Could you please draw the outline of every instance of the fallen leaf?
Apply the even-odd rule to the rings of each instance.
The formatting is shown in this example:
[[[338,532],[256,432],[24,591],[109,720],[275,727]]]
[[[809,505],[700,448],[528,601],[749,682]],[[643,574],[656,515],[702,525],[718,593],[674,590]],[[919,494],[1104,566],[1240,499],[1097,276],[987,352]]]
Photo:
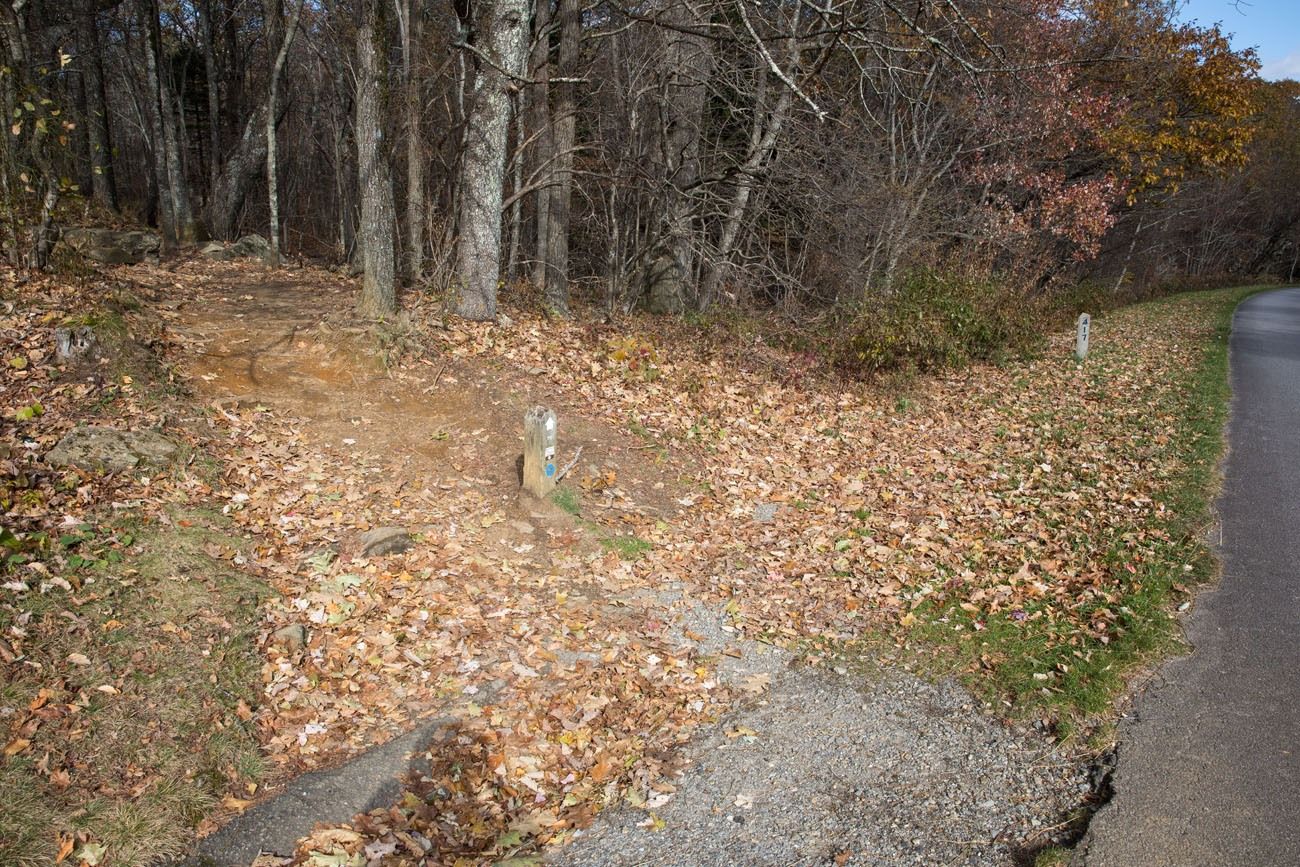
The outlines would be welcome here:
[[[226,809],[236,813],[242,813],[251,806],[254,802],[250,800],[241,799],[229,794],[222,798],[222,804]]]

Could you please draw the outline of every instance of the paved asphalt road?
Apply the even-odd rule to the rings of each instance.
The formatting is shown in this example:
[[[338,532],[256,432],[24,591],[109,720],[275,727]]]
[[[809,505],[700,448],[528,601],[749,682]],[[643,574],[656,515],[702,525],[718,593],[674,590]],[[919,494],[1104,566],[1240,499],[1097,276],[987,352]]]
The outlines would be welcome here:
[[[1228,867],[1300,867],[1300,288],[1252,296],[1236,310],[1231,341],[1231,381],[1234,390],[1224,488],[1221,500],[1223,577],[1220,586],[1201,595],[1186,628],[1195,652],[1166,666],[1152,687],[1137,700],[1132,718],[1122,725],[1114,800],[1096,816],[1079,855],[1089,867]]]

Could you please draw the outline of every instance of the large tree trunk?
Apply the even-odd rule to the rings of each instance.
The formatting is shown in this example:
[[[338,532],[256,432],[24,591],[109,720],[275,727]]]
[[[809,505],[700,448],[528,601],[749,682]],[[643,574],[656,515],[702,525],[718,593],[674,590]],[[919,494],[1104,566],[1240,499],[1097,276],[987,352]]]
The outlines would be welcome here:
[[[209,183],[207,201],[210,203],[218,184],[221,172],[222,156],[220,77],[217,60],[216,45],[216,29],[213,19],[213,0],[203,0],[200,7],[200,15],[202,30],[204,63],[208,104],[209,144]]]
[[[97,23],[97,11],[102,4],[92,3],[84,15],[79,17],[77,40],[85,58],[82,68],[86,94],[87,112],[86,120],[92,178],[92,194],[95,201],[109,210],[118,211],[119,205],[111,132],[104,79],[102,46],[99,39]]]
[[[380,318],[395,311],[395,211],[389,158],[383,132],[385,113],[384,83],[387,75],[382,0],[372,0],[368,5],[365,22],[357,30],[357,96],[355,131],[357,144],[359,181],[361,197],[360,249],[363,268],[363,283],[359,309],[363,316]]]
[[[424,268],[426,207],[424,164],[426,151],[422,122],[421,80],[417,70],[416,58],[422,48],[423,22],[424,12],[422,3],[403,0],[403,19],[402,48],[404,72],[405,102],[407,188],[406,192],[407,272],[414,283],[422,277]]]
[[[667,128],[664,132],[664,159],[667,171],[667,202],[663,243],[651,269],[651,308],[659,312],[677,312],[685,307],[687,288],[694,281],[696,269],[696,241],[695,224],[698,206],[698,185],[701,174],[701,143],[708,83],[714,69],[713,44],[706,38],[688,29],[699,25],[701,18],[687,1],[669,12],[669,23],[682,29],[668,32],[669,45],[664,53],[664,68],[668,87],[666,96]]]
[[[172,246],[193,241],[199,234],[191,209],[187,183],[182,162],[180,137],[177,127],[170,76],[162,67],[163,58],[160,28],[160,16],[157,0],[150,0],[143,5],[146,26],[145,69],[152,107],[154,134],[155,171],[159,179],[160,198],[163,202],[163,233],[165,242]]]
[[[553,119],[551,186],[546,189],[545,201],[548,212],[547,231],[541,256],[545,263],[544,293],[550,312],[567,317],[569,310],[568,266],[574,151],[576,132],[576,79],[580,45],[581,9],[578,0],[560,0],[559,11],[560,38],[557,64],[560,80],[555,83],[556,100]]]
[[[554,131],[550,109],[550,86],[551,0],[534,0],[533,25],[533,47],[529,65],[532,83],[528,91],[527,124],[520,124],[520,143],[531,133],[535,138],[529,150],[531,156],[529,182],[540,185],[535,198],[535,254],[533,262],[532,282],[539,287],[544,286],[546,264],[545,255],[550,215],[548,182],[554,172]],[[522,160],[524,154],[518,154],[516,158]]]
[[[279,104],[279,90],[283,71],[289,51],[295,36],[305,0],[299,1],[272,64],[268,89],[266,121],[265,131],[267,156],[266,165],[268,188],[269,216],[269,264],[277,268],[280,263],[280,230],[276,124],[274,120]]]
[[[239,217],[250,189],[265,169],[267,137],[265,133],[269,107],[264,102],[247,121],[239,142],[221,169],[207,209],[207,222],[213,236],[226,240],[233,240],[238,228]]]
[[[492,64],[480,63],[474,84],[465,152],[461,169],[461,194],[457,256],[457,272],[461,288],[456,311],[465,318],[484,321],[495,319],[497,312],[497,286],[500,272],[501,216],[508,130],[511,104],[509,76],[518,77],[522,70],[525,52],[524,40],[528,7],[527,0],[495,0],[488,48]]]

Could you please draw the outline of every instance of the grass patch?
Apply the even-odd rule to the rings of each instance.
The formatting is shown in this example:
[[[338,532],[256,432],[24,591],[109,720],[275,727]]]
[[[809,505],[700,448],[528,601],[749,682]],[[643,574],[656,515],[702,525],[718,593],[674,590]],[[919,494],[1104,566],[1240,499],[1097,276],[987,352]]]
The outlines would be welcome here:
[[[1229,402],[1228,341],[1233,313],[1240,301],[1262,290],[1261,286],[1177,296],[1142,305],[1132,313],[1152,318],[1154,324],[1180,304],[1202,305],[1213,322],[1200,350],[1200,363],[1184,369],[1162,403],[1151,407],[1151,416],[1173,419],[1168,441],[1158,446],[1176,469],[1160,486],[1155,520],[1146,526],[1115,524],[1104,537],[1080,537],[1074,544],[1092,548],[1091,558],[1120,578],[1106,595],[1075,608],[1069,617],[1061,617],[1050,602],[990,613],[961,607],[959,598],[924,603],[916,609],[916,621],[907,638],[921,668],[935,674],[963,673],[968,684],[988,702],[1001,704],[1021,714],[1038,714],[1054,722],[1058,738],[1071,739],[1095,730],[1106,731],[1105,719],[1134,669],[1178,649],[1182,638],[1173,609],[1193,585],[1216,578],[1219,563],[1204,540],[1218,486],[1218,469]],[[1080,626],[1105,622],[1104,639]],[[1126,447],[1140,451],[1157,449],[1155,444],[1140,440]],[[1083,432],[1066,429],[1061,436],[1080,436]]]
[[[628,560],[636,560],[653,548],[652,544],[634,535],[616,535],[601,537],[600,542],[603,547],[618,554],[621,559]]]
[[[553,503],[565,512],[572,516],[578,516],[581,511],[580,499],[578,493],[571,488],[560,486],[554,489],[550,496]]]
[[[0,768],[0,864],[51,863],[59,839],[82,833],[105,848],[105,858],[114,865],[144,865],[183,851],[195,827],[228,792],[245,798],[265,770],[250,716],[262,691],[257,643],[260,605],[269,589],[230,564],[239,544],[219,514],[191,510],[173,513],[166,525],[150,529],[111,527],[82,531],[80,541],[62,540],[64,556],[46,562],[64,568],[68,589],[55,585],[7,596],[0,606],[0,634],[24,636],[18,642],[22,663],[9,665],[0,690],[0,709],[10,724],[10,744],[18,747]],[[94,539],[118,539],[115,558],[101,552],[88,562]]]
[[[1051,846],[1035,854],[1034,867],[1067,867],[1073,855],[1072,850],[1057,846]]]
[[[594,535],[602,547],[617,554],[622,560],[637,560],[653,547],[651,543],[631,534],[611,534],[598,524],[582,518],[580,497],[577,491],[569,487],[557,486],[549,496],[552,502],[562,510],[577,519],[576,523]]]

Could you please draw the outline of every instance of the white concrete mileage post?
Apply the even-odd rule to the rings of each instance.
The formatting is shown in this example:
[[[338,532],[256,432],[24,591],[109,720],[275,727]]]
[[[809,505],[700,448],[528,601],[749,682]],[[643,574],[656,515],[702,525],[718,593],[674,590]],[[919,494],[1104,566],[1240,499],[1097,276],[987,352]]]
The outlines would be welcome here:
[[[524,417],[524,455],[522,480],[524,489],[534,496],[541,498],[546,496],[555,488],[558,471],[555,461],[558,439],[557,415],[552,409],[542,406],[537,406],[528,410]]]
[[[1076,349],[1075,354],[1077,359],[1081,361],[1087,357],[1089,350],[1090,328],[1090,317],[1088,313],[1083,313],[1078,317],[1077,328]]]

